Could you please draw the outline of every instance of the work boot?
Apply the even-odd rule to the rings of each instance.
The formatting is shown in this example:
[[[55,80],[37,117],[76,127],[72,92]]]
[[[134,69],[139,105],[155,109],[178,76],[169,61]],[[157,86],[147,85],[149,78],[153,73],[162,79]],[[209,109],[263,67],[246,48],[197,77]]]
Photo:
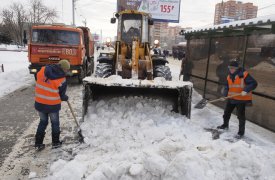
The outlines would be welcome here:
[[[52,149],[54,149],[58,148],[62,146],[62,141],[60,141],[56,143],[52,143]]]
[[[221,125],[216,127],[219,129],[228,129],[228,125],[224,124]]]
[[[244,132],[242,131],[238,131],[238,133],[235,137],[235,138],[240,139],[244,136]]]
[[[45,144],[43,144],[43,140],[44,140],[45,133],[36,133],[35,138],[35,149],[37,150],[41,150],[45,148]]]
[[[243,136],[245,135],[241,134],[238,133],[235,137],[236,139],[240,139],[244,137]]]
[[[44,149],[45,148],[45,144],[37,144],[36,143],[35,148],[36,151],[40,151]]]
[[[52,136],[52,147],[53,149],[58,148],[62,146],[62,141],[59,140],[60,133],[53,133]]]

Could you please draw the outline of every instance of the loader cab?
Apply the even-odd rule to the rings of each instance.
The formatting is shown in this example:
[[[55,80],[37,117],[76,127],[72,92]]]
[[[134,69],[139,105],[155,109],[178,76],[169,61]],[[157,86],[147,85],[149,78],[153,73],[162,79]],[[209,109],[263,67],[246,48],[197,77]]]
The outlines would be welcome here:
[[[121,12],[119,16],[117,16],[118,20],[118,35],[117,33],[118,40],[123,42],[126,44],[131,44],[134,39],[140,41],[138,42],[144,43],[149,42],[149,25],[153,23],[150,19],[149,15],[145,13],[140,13],[133,11],[129,11],[131,12],[122,13]]]

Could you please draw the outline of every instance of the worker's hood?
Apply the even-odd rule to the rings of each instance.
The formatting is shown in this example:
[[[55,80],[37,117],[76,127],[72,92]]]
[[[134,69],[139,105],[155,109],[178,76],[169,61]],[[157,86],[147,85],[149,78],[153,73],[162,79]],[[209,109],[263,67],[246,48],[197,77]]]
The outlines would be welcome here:
[[[45,76],[50,79],[56,79],[61,78],[66,76],[65,72],[62,69],[59,64],[53,64],[51,65],[46,65],[45,72]]]

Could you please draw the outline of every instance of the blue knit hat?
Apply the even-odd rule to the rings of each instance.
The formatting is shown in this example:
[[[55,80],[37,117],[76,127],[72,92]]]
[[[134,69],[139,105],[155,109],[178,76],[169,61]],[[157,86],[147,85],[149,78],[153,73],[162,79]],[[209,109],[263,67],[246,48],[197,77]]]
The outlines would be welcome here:
[[[229,67],[239,67],[239,65],[238,61],[234,60],[235,61],[231,61],[229,65]]]

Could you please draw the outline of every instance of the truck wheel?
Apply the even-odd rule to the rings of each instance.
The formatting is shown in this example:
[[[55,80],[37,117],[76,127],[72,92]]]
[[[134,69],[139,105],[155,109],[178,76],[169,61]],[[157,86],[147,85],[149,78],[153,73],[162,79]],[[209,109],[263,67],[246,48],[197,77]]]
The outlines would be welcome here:
[[[92,56],[89,61],[88,61],[86,66],[87,70],[87,76],[91,76],[91,75],[94,71],[94,59]]]
[[[155,65],[153,72],[154,78],[158,77],[162,77],[166,79],[167,81],[171,81],[172,79],[171,72],[169,67],[164,65],[157,65],[156,67]]]
[[[86,76],[86,68],[84,65],[83,67],[80,74],[78,76],[78,80],[80,84],[81,84],[83,80]]]
[[[96,68],[95,72],[95,76],[97,77],[104,78],[108,77],[112,75],[112,65],[107,63],[99,63]]]

